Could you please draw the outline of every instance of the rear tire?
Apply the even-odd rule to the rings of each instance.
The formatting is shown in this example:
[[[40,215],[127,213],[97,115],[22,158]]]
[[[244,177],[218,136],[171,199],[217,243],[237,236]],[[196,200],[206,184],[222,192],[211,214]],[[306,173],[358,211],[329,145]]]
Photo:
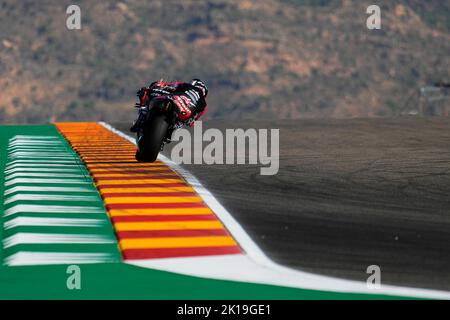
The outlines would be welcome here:
[[[143,130],[142,137],[138,141],[138,149],[135,156],[136,160],[140,162],[154,162],[157,158],[166,135],[169,127],[169,124],[165,115],[161,114],[153,114],[148,121]]]

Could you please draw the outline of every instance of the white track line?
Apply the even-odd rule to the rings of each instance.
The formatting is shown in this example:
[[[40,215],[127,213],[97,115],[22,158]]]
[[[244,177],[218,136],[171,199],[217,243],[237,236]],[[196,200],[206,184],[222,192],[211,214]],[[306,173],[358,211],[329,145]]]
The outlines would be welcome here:
[[[74,192],[93,193],[97,194],[97,192],[98,191],[87,188],[67,187],[53,187],[33,186],[15,186],[17,187],[13,187],[6,189],[5,188],[4,195],[6,196],[12,193],[29,192],[62,192],[60,193]]]
[[[53,179],[25,178],[16,178],[9,180],[4,183],[5,186],[9,186],[17,184],[22,184],[26,183],[31,184],[92,184],[92,182],[85,177],[85,179],[84,180],[78,179]]]
[[[232,216],[202,184],[189,172],[160,153],[159,159],[181,175],[188,182],[220,219],[235,239],[244,250],[246,255],[235,255],[204,257],[157,259],[140,260],[127,263],[149,268],[152,268],[201,277],[268,284],[307,289],[347,293],[383,294],[387,295],[444,299],[450,299],[450,292],[388,285],[383,285],[378,289],[371,288],[364,282],[334,278],[301,271],[282,266],[270,260]],[[114,128],[107,123],[99,122],[104,127],[131,142],[135,145],[135,139]]]
[[[51,135],[15,135],[14,137],[9,140],[11,141],[23,139],[25,138],[26,139],[38,140],[42,139],[53,140],[58,140],[59,138],[59,137]]]
[[[69,206],[47,205],[35,205],[19,204],[11,207],[4,211],[3,217],[5,217],[16,214],[21,213],[77,213],[88,214],[92,213],[93,214],[104,213],[104,209],[101,207],[77,206]]]
[[[79,163],[78,159],[73,158],[69,160],[18,160],[8,161],[7,167],[20,165],[18,166],[34,166],[35,164],[40,165],[49,165],[47,164],[59,166],[70,165],[75,165]]]
[[[69,174],[71,173],[63,173],[41,172],[37,173],[23,172],[19,171],[19,172],[7,174],[5,176],[5,180],[11,180],[17,178],[35,177],[40,178],[81,178],[85,177],[85,173],[84,175],[83,172]]]
[[[24,233],[20,232],[3,239],[4,249],[14,246],[22,244],[103,244],[116,243],[115,239],[106,236],[94,234],[63,234],[41,233]]]
[[[9,266],[39,265],[71,264],[90,264],[99,263],[118,262],[110,253],[77,253],[55,252],[29,252],[21,251],[5,258],[5,264]]]
[[[63,218],[41,217],[17,217],[3,223],[5,230],[17,227],[28,226],[51,226],[74,227],[100,227],[105,226],[105,221],[98,219],[72,218]]]
[[[10,174],[24,172],[47,172],[58,173],[62,172],[69,173],[75,173],[80,172],[80,169],[74,166],[73,169],[69,168],[45,168],[39,167],[33,168],[27,167],[29,168],[22,168],[18,167],[9,169],[4,171],[6,174]]]
[[[95,196],[84,196],[64,195],[42,194],[17,194],[12,196],[8,197],[4,200],[4,204],[7,204],[19,201],[66,201],[87,202],[94,202],[99,201],[99,197]]]

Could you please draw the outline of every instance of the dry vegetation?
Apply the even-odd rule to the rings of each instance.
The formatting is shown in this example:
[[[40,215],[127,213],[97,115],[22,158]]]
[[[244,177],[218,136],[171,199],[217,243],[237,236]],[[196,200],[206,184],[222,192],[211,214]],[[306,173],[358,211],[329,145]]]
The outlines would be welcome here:
[[[267,0],[163,1],[78,1],[82,11],[82,31],[68,31],[65,26],[65,9],[72,1],[49,0],[45,1],[8,0],[0,2],[0,121],[5,122],[44,122],[58,120],[130,120],[134,115],[130,111],[136,89],[156,78],[176,79],[205,78],[210,86],[210,118],[270,118],[385,116],[395,115],[410,92],[422,84],[439,80],[450,81],[450,3],[446,1],[405,0],[401,1],[379,1],[382,8],[382,31],[370,31],[365,28],[367,2],[361,1],[339,0]]]

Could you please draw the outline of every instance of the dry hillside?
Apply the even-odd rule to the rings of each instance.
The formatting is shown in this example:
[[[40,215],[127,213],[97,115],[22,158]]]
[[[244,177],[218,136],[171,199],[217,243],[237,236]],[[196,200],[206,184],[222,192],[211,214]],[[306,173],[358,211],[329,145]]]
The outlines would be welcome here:
[[[438,0],[377,1],[382,9],[382,30],[366,29],[366,9],[372,2],[344,0],[243,0],[217,0],[87,1],[75,1],[82,9],[82,30],[70,31],[66,28],[66,7],[74,1],[64,0],[2,0],[0,4],[0,121],[5,122],[44,122],[58,120],[129,120],[134,116],[130,111],[136,89],[157,78],[176,79],[204,78],[209,84],[211,93],[209,99],[211,118],[269,118],[394,116],[409,94],[423,84],[436,81],[450,81],[450,2]]]

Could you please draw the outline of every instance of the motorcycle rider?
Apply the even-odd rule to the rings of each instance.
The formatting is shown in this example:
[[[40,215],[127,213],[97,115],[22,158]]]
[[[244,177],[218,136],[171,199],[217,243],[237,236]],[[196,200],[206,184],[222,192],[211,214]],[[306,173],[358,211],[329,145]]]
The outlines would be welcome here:
[[[165,82],[161,80],[153,82],[150,86],[141,88],[137,93],[140,102],[135,105],[139,108],[139,116],[130,129],[131,132],[138,132],[143,126],[147,119],[148,112],[155,103],[166,103],[171,102],[175,104],[180,112],[179,118],[187,125],[191,126],[206,112],[207,108],[206,97],[208,93],[208,89],[205,83],[199,79],[192,79],[191,82]],[[170,139],[173,129],[166,138],[166,142],[170,142]]]

